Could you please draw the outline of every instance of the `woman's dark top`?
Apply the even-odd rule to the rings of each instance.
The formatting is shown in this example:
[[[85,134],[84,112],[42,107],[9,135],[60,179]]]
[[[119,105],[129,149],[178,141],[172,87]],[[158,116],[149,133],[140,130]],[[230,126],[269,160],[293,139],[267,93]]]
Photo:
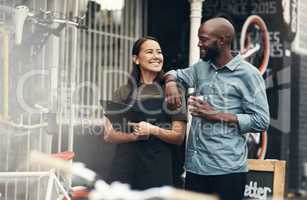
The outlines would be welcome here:
[[[144,140],[122,144],[118,144],[116,150],[109,177],[108,182],[118,181],[130,184],[132,189],[144,190],[153,187],[158,187],[166,185],[173,185],[172,158],[172,149],[174,145],[165,142],[154,136],[150,135],[149,140]],[[113,101],[121,103],[132,104],[142,110],[134,103],[136,102],[159,99],[164,103],[164,98],[163,89],[158,84],[151,84],[147,85],[142,85],[135,91],[131,94],[129,85],[121,86],[113,95]],[[171,129],[171,121],[186,121],[186,116],[184,113],[183,109],[174,114],[170,114],[162,107],[162,112],[153,114],[144,112],[139,115],[144,118],[139,121],[146,121],[162,128]],[[146,103],[141,105],[150,111],[162,105],[146,105]]]

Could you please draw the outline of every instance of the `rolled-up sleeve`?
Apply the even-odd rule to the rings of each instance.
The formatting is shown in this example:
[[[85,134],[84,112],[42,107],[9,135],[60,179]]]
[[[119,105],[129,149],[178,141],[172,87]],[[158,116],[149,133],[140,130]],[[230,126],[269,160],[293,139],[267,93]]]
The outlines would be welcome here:
[[[250,115],[246,114],[238,114],[236,115],[237,117],[241,133],[247,133],[249,129],[251,126],[251,119]]]
[[[189,87],[193,87],[195,84],[195,78],[196,80],[194,65],[190,67],[184,69],[172,70],[166,73],[165,76],[170,75],[176,77],[177,81],[184,84],[185,86]]]
[[[172,71],[168,71],[164,76],[166,76],[170,75],[176,77],[177,80],[177,70],[170,70]]]
[[[265,84],[263,79],[260,74],[256,73],[251,76],[245,79],[246,83],[245,88],[243,91],[243,100],[242,104],[243,108],[243,113],[237,114],[237,117],[240,130],[241,133],[255,132],[261,132],[265,131],[269,127],[270,121],[269,109],[268,104],[266,93]]]

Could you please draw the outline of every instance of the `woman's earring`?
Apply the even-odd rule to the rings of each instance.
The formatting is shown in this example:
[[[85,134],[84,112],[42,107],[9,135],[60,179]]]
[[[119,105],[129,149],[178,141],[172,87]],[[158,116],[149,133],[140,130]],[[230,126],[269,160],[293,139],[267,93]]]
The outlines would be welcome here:
[[[134,54],[133,56],[133,62],[137,65],[139,65],[139,61],[138,61],[136,56]]]

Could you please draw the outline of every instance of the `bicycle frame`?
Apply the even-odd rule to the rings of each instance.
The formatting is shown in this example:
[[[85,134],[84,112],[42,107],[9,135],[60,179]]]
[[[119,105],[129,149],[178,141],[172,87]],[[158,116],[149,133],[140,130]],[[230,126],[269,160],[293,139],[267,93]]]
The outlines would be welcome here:
[[[43,128],[48,126],[48,123],[43,123],[32,125],[28,125],[18,124],[10,121],[4,120],[0,120],[0,124],[6,125],[10,126],[14,128],[18,128],[23,129],[30,130]]]
[[[264,51],[262,61],[260,64],[260,66],[256,66],[259,70],[262,75],[263,75],[267,68],[268,62],[269,64],[270,50],[270,43],[268,30],[266,25],[262,18],[256,15],[250,15],[246,20],[243,25],[241,33],[240,44],[240,51],[242,55],[245,59],[248,58],[259,51],[262,48],[263,48]],[[259,43],[258,43],[253,47],[249,49],[248,45],[246,48],[245,44],[247,36],[247,32],[250,25],[256,25],[259,29],[263,35],[263,38],[261,38],[263,42],[263,47],[261,47]]]
[[[249,50],[241,56],[244,56],[242,57],[246,59],[247,58],[254,54],[260,50],[260,45],[259,44],[255,44],[257,45],[253,48]]]
[[[29,187],[29,179],[32,178],[37,179],[37,187],[39,187],[41,183],[41,179],[45,177],[49,179],[48,180],[46,191],[46,194],[44,200],[53,200],[52,195],[54,190],[59,196],[62,195],[67,199],[65,200],[71,200],[70,196],[68,194],[59,180],[52,169],[51,171],[41,172],[0,172],[0,180],[3,179],[7,179],[6,184],[8,184],[9,180],[13,178],[14,182],[18,180],[18,178],[21,179],[26,179],[26,187]],[[7,186],[4,192],[5,193],[0,196],[4,198],[4,200],[9,200],[14,199],[8,195],[8,190]],[[15,198],[16,200],[16,194],[18,190],[17,185],[14,189]],[[40,200],[39,196],[37,196],[37,200]]]

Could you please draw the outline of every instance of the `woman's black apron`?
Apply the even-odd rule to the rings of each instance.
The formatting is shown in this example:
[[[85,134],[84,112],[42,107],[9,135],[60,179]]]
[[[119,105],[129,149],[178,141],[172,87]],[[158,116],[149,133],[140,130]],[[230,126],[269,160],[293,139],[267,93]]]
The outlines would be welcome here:
[[[171,146],[172,145],[162,141],[154,136],[150,136],[148,140],[134,142],[117,145],[114,159],[112,163],[111,170],[108,178],[108,182],[118,181],[124,183],[128,183],[132,189],[142,190],[154,187],[158,187],[168,185],[173,185],[172,168]],[[153,97],[155,98],[147,98],[144,100],[134,102],[133,106],[139,113],[135,122],[145,121],[163,128],[171,127],[171,119],[162,108],[164,99]],[[144,112],[144,109],[148,111],[155,111],[160,110],[160,112],[155,114]]]

